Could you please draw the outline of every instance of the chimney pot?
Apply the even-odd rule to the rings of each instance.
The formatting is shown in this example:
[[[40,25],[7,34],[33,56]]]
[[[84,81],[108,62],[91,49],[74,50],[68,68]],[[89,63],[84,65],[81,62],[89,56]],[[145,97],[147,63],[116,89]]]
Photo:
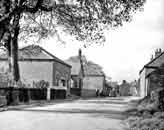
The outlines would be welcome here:
[[[155,57],[159,56],[158,55],[158,49],[156,49],[155,53]]]
[[[154,59],[153,54],[151,57],[151,61]]]

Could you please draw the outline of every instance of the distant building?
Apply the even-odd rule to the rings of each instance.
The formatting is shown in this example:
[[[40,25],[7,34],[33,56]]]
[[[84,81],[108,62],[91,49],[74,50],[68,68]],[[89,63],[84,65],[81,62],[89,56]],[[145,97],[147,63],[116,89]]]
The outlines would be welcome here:
[[[152,54],[151,61],[145,65],[139,73],[140,77],[140,94],[138,94],[142,97],[146,97],[145,96],[149,95],[152,88],[151,87],[150,76],[156,68],[160,67],[164,62],[164,53],[161,49],[157,49],[155,52],[155,53],[154,57]]]
[[[72,86],[70,87],[79,89],[80,92],[79,95],[85,97],[89,97],[96,96],[96,92],[101,92],[103,90],[105,83],[105,76],[103,72],[101,67],[98,65],[90,61],[87,61],[86,57],[82,55],[81,56],[81,51],[79,51],[79,55],[78,56],[70,57],[66,62],[72,66],[71,72]]]
[[[55,56],[51,54],[41,47],[36,45],[31,45],[20,49],[19,50],[18,55],[20,74],[21,82],[27,86],[25,87],[30,87],[32,88],[39,87],[38,84],[42,81],[46,82],[49,87],[58,88],[60,87],[65,89],[67,90],[70,86],[69,84],[71,76],[71,66],[58,58]],[[0,75],[6,74],[4,75],[6,76],[8,69],[8,64],[7,57],[6,53],[0,55]],[[3,83],[3,80],[0,81],[1,86],[2,87],[3,87],[8,84],[1,84],[2,81]]]
[[[105,80],[105,84],[103,90],[101,94],[103,96],[110,96],[110,94],[112,90],[111,81],[111,77],[107,77],[106,75]]]
[[[118,82],[112,81],[110,83],[112,88],[116,88],[118,86]]]
[[[125,81],[127,80],[123,80],[122,84],[119,86],[119,92],[120,96],[130,96],[131,95],[130,92],[130,84]]]
[[[136,80],[130,83],[130,95],[133,96],[138,96],[138,86],[139,88],[137,80]]]
[[[113,88],[111,86],[110,82],[106,80],[105,79],[105,84],[103,90],[101,94],[103,96],[110,96],[110,94]]]

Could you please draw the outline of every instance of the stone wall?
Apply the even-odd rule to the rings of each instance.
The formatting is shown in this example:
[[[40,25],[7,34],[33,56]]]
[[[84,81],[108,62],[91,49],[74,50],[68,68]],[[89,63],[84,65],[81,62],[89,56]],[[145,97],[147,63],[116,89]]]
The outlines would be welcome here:
[[[96,97],[96,90],[94,89],[84,89],[84,87],[81,91],[81,96],[84,97]]]

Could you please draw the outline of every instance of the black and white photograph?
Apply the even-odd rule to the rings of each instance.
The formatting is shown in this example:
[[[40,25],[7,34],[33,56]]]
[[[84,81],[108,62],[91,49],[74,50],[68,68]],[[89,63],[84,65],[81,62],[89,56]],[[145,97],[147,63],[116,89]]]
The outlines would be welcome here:
[[[164,130],[164,0],[0,0],[0,130]]]

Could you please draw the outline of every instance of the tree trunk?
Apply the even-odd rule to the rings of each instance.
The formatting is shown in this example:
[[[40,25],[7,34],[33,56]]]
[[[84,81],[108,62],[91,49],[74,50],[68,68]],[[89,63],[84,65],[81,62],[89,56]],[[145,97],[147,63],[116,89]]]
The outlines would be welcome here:
[[[12,88],[17,87],[17,84],[20,78],[19,72],[18,57],[18,43],[19,27],[19,23],[20,15],[18,14],[17,13],[14,17],[13,24],[12,22],[11,35],[11,39],[8,45],[8,53],[9,69],[9,74],[10,80],[9,87],[10,87],[9,91],[10,95],[9,94],[10,98],[8,99],[11,99],[10,104],[17,104],[19,99],[19,91]]]
[[[14,15],[14,17],[12,25],[11,38],[10,46],[11,56],[10,54],[11,58],[10,56],[11,71],[12,81],[16,83],[17,82],[18,82],[20,77],[19,74],[18,58],[18,38],[20,26],[19,28],[20,13],[18,11],[18,13]]]
[[[14,87],[16,87],[17,83],[18,82],[20,78],[19,73],[18,57],[18,40],[17,42],[19,29],[18,27],[15,31],[15,34],[13,38],[12,37],[7,47],[8,53],[8,57],[9,73],[9,96],[8,94],[9,98],[8,105],[15,104],[17,104],[18,96],[18,95],[14,95],[14,91]],[[17,97],[15,100],[14,97]],[[16,93],[18,94],[18,92],[15,92]]]
[[[18,41],[19,27],[17,27],[16,29],[15,27],[15,32],[14,36],[11,40],[10,45],[11,50],[10,61],[9,66],[10,64],[11,69],[11,73],[12,81],[15,83],[19,81],[20,77],[19,72],[18,57]]]
[[[9,81],[10,79],[8,86],[9,84],[10,89],[9,90],[9,95],[10,104],[15,101],[14,100],[13,97],[15,97],[13,94],[13,87],[18,84],[16,83],[18,82],[20,77],[19,74],[18,57],[18,43],[19,27],[19,23],[21,11],[17,6],[18,5],[18,1],[4,0],[0,0],[1,5],[0,10],[1,10],[0,15],[1,13],[0,17],[5,15],[10,12],[11,7],[11,3],[13,2],[15,3],[14,8],[15,6],[15,11],[13,15],[10,17],[0,22],[0,41],[5,44],[3,45],[7,48],[9,69]]]

